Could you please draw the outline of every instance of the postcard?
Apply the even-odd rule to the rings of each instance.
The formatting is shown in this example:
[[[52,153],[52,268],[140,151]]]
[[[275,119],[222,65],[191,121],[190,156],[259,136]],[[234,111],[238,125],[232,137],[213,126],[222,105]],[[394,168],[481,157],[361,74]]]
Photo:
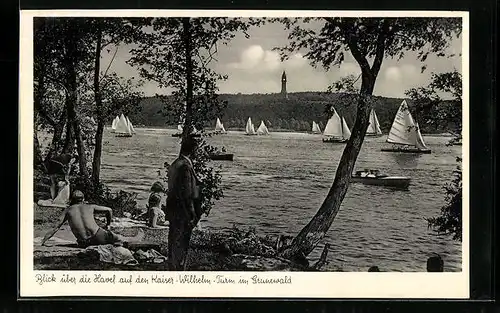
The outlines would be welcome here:
[[[46,10],[22,10],[20,21],[20,265],[20,297],[77,296],[192,298],[441,298],[464,299],[469,297],[469,91],[469,19],[468,12],[382,11]]]

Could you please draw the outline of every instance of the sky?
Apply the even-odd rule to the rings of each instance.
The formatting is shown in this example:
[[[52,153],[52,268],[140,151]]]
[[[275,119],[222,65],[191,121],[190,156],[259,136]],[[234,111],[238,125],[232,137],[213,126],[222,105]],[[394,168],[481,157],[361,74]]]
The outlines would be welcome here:
[[[279,93],[281,88],[281,73],[286,70],[288,92],[319,91],[324,91],[335,81],[342,77],[351,74],[358,76],[361,70],[351,55],[347,52],[345,60],[340,67],[333,67],[328,70],[311,66],[308,60],[303,57],[304,52],[292,55],[289,60],[281,62],[278,53],[271,50],[275,47],[283,46],[288,43],[287,34],[282,25],[276,24],[267,24],[263,26],[251,28],[249,32],[250,38],[245,38],[244,34],[239,34],[227,45],[218,45],[217,61],[211,65],[216,72],[229,75],[228,80],[219,82],[219,93],[243,94],[262,93]],[[416,87],[424,87],[429,83],[431,72],[441,73],[456,70],[461,71],[461,59],[460,55],[462,42],[460,37],[451,41],[448,52],[457,54],[452,58],[440,58],[430,55],[426,61],[427,70],[421,73],[422,62],[418,61],[415,53],[408,53],[400,60],[386,58],[379,73],[373,95],[389,97],[404,97],[406,90]],[[125,63],[130,56],[129,51],[131,46],[124,45],[119,47],[110,69],[123,77],[139,77],[138,71]],[[146,82],[142,89],[146,96],[168,93],[170,91],[159,89],[154,82]],[[112,55],[115,51],[111,49],[109,53],[105,52],[102,57],[101,69],[107,68]]]

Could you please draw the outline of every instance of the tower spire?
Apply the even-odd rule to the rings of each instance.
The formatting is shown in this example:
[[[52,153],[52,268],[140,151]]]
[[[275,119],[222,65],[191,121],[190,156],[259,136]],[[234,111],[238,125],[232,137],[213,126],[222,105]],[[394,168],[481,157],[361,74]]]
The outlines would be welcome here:
[[[286,73],[284,70],[281,77],[281,94],[287,99],[288,99],[287,92],[287,80]]]

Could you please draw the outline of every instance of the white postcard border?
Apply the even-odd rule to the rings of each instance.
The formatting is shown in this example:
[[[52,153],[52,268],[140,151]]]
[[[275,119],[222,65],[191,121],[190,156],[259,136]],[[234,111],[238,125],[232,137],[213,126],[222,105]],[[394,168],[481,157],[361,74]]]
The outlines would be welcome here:
[[[435,11],[268,11],[236,10],[225,11],[205,10],[22,10],[20,16],[20,90],[19,94],[20,186],[20,297],[70,296],[145,297],[208,297],[229,298],[233,297],[310,298],[449,298],[462,299],[469,298],[469,135],[469,12]],[[154,16],[197,16],[283,17],[334,16],[379,17],[383,16],[400,17],[463,17],[462,43],[463,109],[463,220],[462,271],[455,273],[410,273],[318,272],[177,272],[77,271],[34,271],[33,266],[33,149],[32,141],[33,127],[33,20],[34,16],[70,16],[101,17],[124,16],[131,17]],[[242,278],[248,280],[249,284],[176,284],[161,283],[139,284],[134,282],[138,276],[149,277],[153,275],[173,278],[191,274],[215,280],[218,274],[238,280]],[[36,278],[56,276],[58,280],[64,275],[74,276],[77,281],[83,274],[92,279],[99,275],[111,277],[115,274],[115,279],[132,277],[133,283],[129,284],[73,283],[42,283]],[[288,284],[252,284],[252,278],[256,275],[261,279],[288,277],[292,281]]]

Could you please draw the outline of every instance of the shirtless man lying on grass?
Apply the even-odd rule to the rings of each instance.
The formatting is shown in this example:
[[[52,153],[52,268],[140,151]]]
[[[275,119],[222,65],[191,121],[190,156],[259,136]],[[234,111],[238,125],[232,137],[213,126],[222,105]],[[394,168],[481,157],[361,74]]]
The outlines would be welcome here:
[[[144,234],[140,229],[139,234],[133,238],[127,238],[116,234],[107,229],[111,222],[112,218],[112,208],[84,203],[84,196],[81,191],[77,190],[72,193],[71,205],[63,211],[59,219],[57,226],[46,234],[41,242],[43,246],[59,229],[67,220],[72,232],[76,238],[79,247],[84,248],[94,245],[99,245],[112,244],[116,246],[123,246],[132,241],[139,241]],[[96,222],[94,216],[94,212],[99,212],[106,213],[107,221],[105,228],[99,227]]]

